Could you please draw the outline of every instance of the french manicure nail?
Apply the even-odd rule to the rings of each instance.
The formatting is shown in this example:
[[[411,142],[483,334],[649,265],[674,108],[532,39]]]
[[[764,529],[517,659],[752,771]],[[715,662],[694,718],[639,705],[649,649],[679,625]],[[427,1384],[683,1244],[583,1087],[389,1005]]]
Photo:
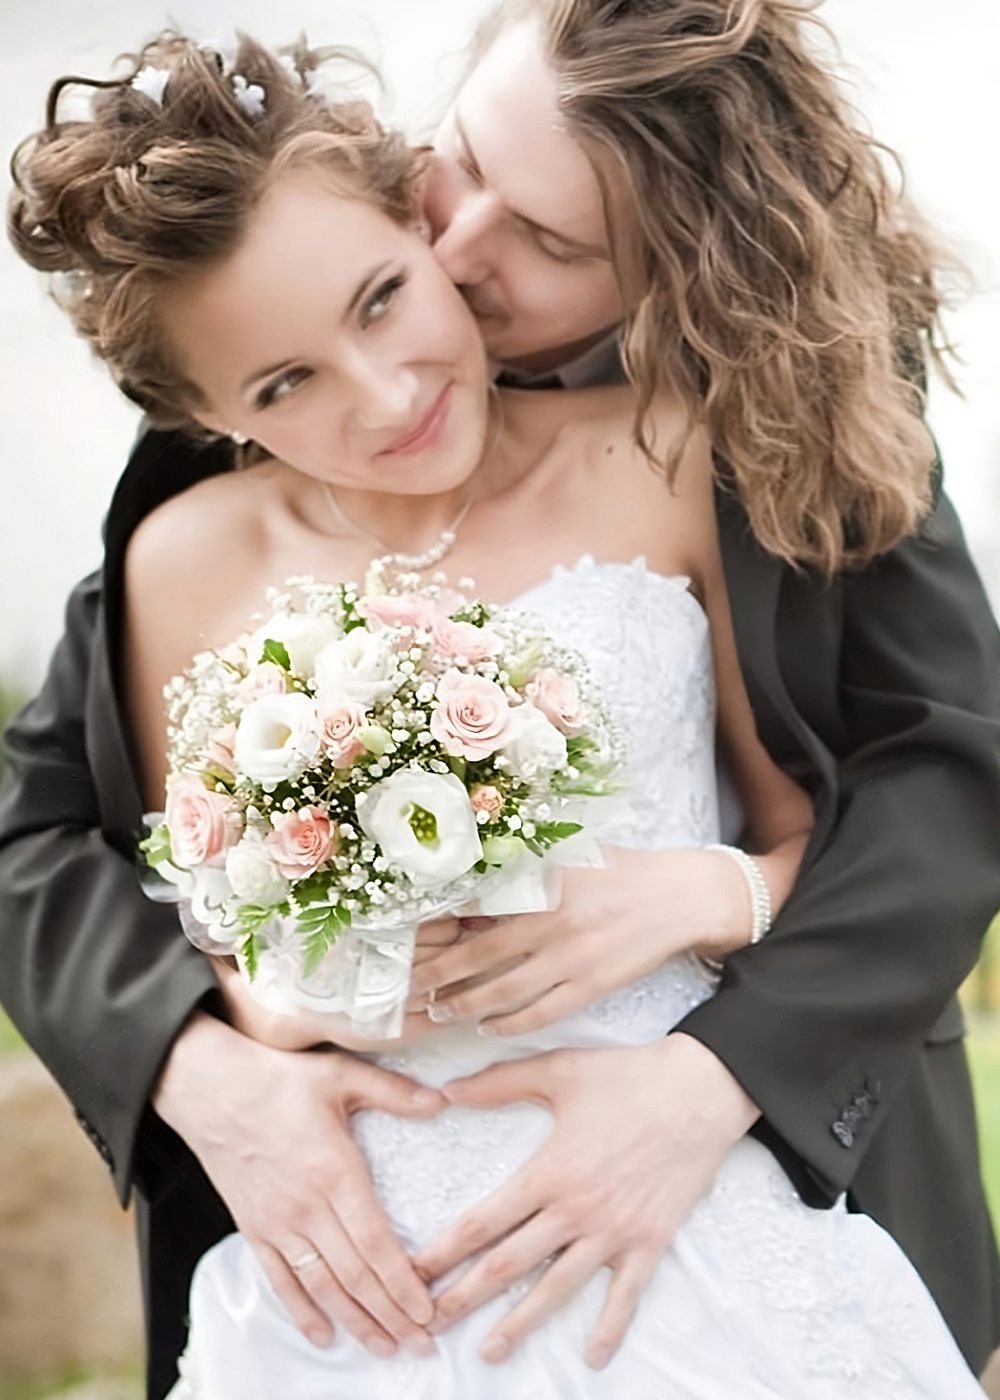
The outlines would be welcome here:
[[[591,1346],[587,1351],[586,1361],[589,1367],[594,1370],[602,1370],[608,1364],[611,1354],[608,1348],[600,1346]]]
[[[308,1339],[314,1346],[321,1349],[329,1346],[333,1339],[333,1334],[329,1329],[317,1326],[308,1329],[307,1333]]]
[[[409,1348],[414,1354],[425,1357],[433,1355],[437,1349],[431,1337],[425,1334],[416,1334],[409,1339],[408,1344]]]
[[[489,1363],[499,1363],[506,1359],[510,1350],[510,1344],[502,1338],[491,1338],[481,1348],[481,1357]]]
[[[476,1030],[478,1035],[482,1037],[495,1037],[498,1033],[496,1028],[491,1024],[487,1022],[482,1022],[477,1025]]]
[[[440,1003],[434,1002],[427,1007],[427,1015],[432,1022],[439,1024],[449,1023],[453,1019],[453,1012],[451,1008],[446,1005]]]

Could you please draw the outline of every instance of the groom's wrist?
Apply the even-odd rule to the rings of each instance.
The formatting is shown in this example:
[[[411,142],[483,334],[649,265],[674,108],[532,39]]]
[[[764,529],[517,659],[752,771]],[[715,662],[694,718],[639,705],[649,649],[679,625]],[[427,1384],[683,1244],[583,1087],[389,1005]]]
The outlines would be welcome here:
[[[759,1108],[727,1065],[707,1046],[694,1036],[682,1031],[674,1031],[665,1038],[664,1044],[671,1048],[671,1057],[681,1057],[682,1064],[672,1063],[672,1073],[681,1073],[702,1098],[705,1117],[713,1122],[735,1142],[744,1136],[762,1115]]]

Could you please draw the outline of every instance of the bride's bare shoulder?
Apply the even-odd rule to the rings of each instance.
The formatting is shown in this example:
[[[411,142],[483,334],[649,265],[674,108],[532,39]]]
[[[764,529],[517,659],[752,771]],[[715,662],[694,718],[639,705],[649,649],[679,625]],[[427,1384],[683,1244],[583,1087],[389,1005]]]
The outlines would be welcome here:
[[[198,646],[213,643],[213,633],[238,621],[247,612],[250,590],[269,549],[274,512],[281,507],[280,483],[276,469],[270,463],[243,471],[235,471],[203,480],[165,501],[142,520],[130,539],[125,558],[126,615],[131,629],[145,629],[154,620],[168,650],[172,633],[188,658]]]

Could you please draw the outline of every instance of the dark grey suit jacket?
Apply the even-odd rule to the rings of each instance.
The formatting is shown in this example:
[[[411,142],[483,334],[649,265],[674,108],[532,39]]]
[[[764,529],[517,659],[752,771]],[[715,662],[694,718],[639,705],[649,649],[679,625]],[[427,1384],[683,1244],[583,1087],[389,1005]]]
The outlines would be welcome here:
[[[717,996],[682,1023],[726,1062],[763,1110],[758,1132],[811,1205],[828,1206],[842,1194],[890,1228],[924,1275],[972,1365],[979,1369],[1000,1337],[1000,1290],[995,1247],[977,1170],[975,1128],[955,990],[976,960],[987,921],[1000,905],[1000,641],[950,504],[941,496],[924,531],[870,569],[829,582],[786,568],[755,545],[737,499],[719,488],[719,523],[739,653],[761,736],[771,753],[809,788],[818,818],[798,884],[765,942],[732,958]],[[136,1192],[149,1332],[149,1396],[167,1391],[182,1342],[188,1280],[197,1257],[232,1224],[194,1159],[148,1106],[149,1089],[177,1032],[195,1005],[212,1005],[213,980],[204,960],[182,937],[173,908],[145,900],[133,861],[142,810],[121,712],[118,675],[124,549],[135,524],[164,498],[230,463],[223,449],[196,451],[177,437],[150,432],[137,446],[108,515],[105,569],[77,586],[44,689],[7,732],[8,768],[0,797],[0,1000],[63,1088],[110,1170],[123,1201]]]

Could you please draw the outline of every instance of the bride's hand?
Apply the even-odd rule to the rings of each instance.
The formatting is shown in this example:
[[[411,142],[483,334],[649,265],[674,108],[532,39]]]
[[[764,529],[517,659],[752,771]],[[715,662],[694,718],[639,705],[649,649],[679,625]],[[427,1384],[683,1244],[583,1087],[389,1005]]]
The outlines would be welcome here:
[[[342,1325],[377,1356],[392,1354],[400,1343],[425,1354],[434,1349],[425,1329],[432,1315],[431,1299],[377,1199],[367,1163],[350,1132],[350,1116],[366,1107],[405,1117],[428,1117],[445,1105],[441,1094],[346,1053],[317,1052],[292,1055],[255,1043],[211,1015],[196,1011],[175,1040],[153,1092],[154,1109],[195,1154],[300,1331],[318,1346],[331,1340],[331,1320]]]
[[[586,1361],[596,1369],[604,1365],[621,1343],[649,1279],[694,1204],[707,1192],[727,1151],[743,1136],[760,1114],[718,1057],[692,1037],[679,1032],[648,1046],[558,1051],[494,1065],[475,1076],[444,1086],[447,1099],[463,1107],[493,1108],[515,1101],[532,1101],[551,1111],[555,1126],[539,1151],[499,1189],[468,1211],[415,1258],[420,1273],[431,1282],[477,1254],[467,1273],[438,1296],[431,1332],[441,1332],[542,1265],[546,1271],[486,1339],[480,1354],[497,1363],[606,1265],[612,1271],[605,1304],[587,1344]]]
[[[411,981],[413,994],[435,993],[431,1014],[437,1022],[469,1019],[487,1022],[494,1033],[516,1035],[547,1026],[647,975],[671,956],[688,948],[721,960],[749,941],[752,914],[746,882],[734,861],[724,853],[698,849],[651,851],[616,849],[605,853],[608,863],[604,869],[567,869],[562,872],[562,897],[555,911],[493,920],[466,920],[468,932],[460,943],[424,960]],[[801,837],[758,859],[768,882],[776,912],[796,877],[805,840]]]
[[[307,1050],[323,1044],[333,1044],[349,1050],[369,1052],[395,1048],[439,1032],[423,1011],[423,1002],[416,999],[406,1013],[401,1035],[391,1040],[381,1040],[364,1037],[354,1031],[347,1016],[330,1013],[312,1013],[303,1009],[289,1016],[270,1010],[254,997],[245,979],[231,959],[215,957],[211,960],[230,1024],[243,1034],[263,1044],[289,1051]],[[415,968],[456,942],[462,933],[458,920],[449,917],[420,925],[413,959]]]

